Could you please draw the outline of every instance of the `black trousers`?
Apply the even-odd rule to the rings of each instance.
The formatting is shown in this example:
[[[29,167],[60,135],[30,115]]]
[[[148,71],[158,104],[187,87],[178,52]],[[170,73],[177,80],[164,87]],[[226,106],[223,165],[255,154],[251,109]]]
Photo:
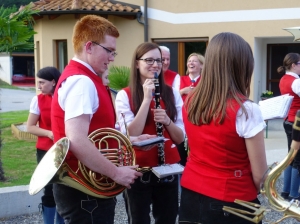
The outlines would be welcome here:
[[[185,147],[185,143],[183,140],[183,142],[177,145],[178,153],[179,151],[180,159],[181,159],[179,163],[184,166],[186,165],[187,159],[187,151]]]
[[[244,210],[246,210],[245,207],[239,205],[233,202],[227,202],[218,200],[198,193],[182,187],[181,202],[180,206],[179,219],[179,224],[195,224],[199,223],[204,224],[251,224],[253,223],[237,216],[223,211],[223,206],[228,206]],[[259,200],[255,199],[252,203],[260,204]]]
[[[116,197],[105,199],[101,198],[97,198],[86,194],[74,188],[69,187],[61,184],[54,184],[53,190],[54,192],[54,196],[56,200],[57,208],[58,213],[64,218],[65,224],[114,224],[114,218],[116,201]]]
[[[287,137],[288,145],[288,153],[290,150],[292,139],[292,134],[293,126],[292,128],[293,123],[286,121],[284,121],[283,126]],[[298,151],[294,159],[291,163],[290,165],[294,168],[296,168],[300,174],[300,155],[299,151]]]
[[[151,224],[150,216],[151,208],[152,203],[152,211],[154,219],[156,224],[175,224],[178,211],[178,175],[170,176],[164,178],[159,180],[152,172],[145,172],[142,177],[135,180],[134,184],[131,185],[131,189],[126,189],[123,194],[124,199],[125,201],[129,224]]]

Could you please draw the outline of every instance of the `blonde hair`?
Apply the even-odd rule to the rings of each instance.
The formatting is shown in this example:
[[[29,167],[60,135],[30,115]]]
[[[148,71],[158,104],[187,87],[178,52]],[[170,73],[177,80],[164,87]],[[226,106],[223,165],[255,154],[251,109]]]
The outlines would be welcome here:
[[[192,53],[188,56],[187,61],[188,62],[190,58],[190,57],[195,56],[196,56],[201,64],[204,65],[205,58],[204,57],[204,56],[198,53]],[[187,68],[186,74],[188,74],[189,73]]]
[[[117,29],[111,22],[104,18],[99,16],[93,15],[87,15],[77,21],[74,27],[72,41],[73,39],[73,46],[75,54],[79,54],[82,52],[84,44],[89,41],[95,41],[93,42],[101,43],[104,39],[105,35],[107,35],[115,37],[115,38],[119,37],[119,33]]]
[[[188,120],[194,124],[199,125],[204,124],[208,124],[212,121],[222,124],[226,116],[226,108],[231,105],[229,100],[232,99],[238,103],[242,109],[242,112],[245,113],[247,119],[248,115],[243,103],[248,97],[250,93],[250,85],[254,64],[253,54],[250,46],[243,38],[236,34],[226,32],[215,35],[208,45],[205,56],[206,56],[206,61],[202,72],[202,76],[200,81],[193,91],[187,98],[185,102],[185,107],[188,114]]]

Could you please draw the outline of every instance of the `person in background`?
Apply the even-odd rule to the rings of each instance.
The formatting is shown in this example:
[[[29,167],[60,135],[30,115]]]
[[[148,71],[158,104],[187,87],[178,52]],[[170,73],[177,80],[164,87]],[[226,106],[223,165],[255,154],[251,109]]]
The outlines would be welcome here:
[[[108,69],[102,74],[102,81],[104,86],[108,86],[109,82],[108,75],[109,74]]]
[[[182,190],[179,219],[179,223],[228,224],[238,224],[253,223],[240,217],[223,211],[223,206],[227,206],[243,209],[245,208],[233,202],[236,199],[253,202],[259,204],[257,197],[264,174],[268,168],[266,161],[263,130],[266,126],[258,105],[249,100],[251,77],[253,72],[254,62],[252,51],[248,43],[237,34],[225,32],[215,35],[207,46],[205,63],[199,84],[195,87],[193,91],[187,98],[183,107],[183,118],[186,132],[189,142],[190,154],[181,179]]]
[[[53,134],[51,130],[51,106],[52,98],[54,91],[56,85],[61,74],[55,67],[46,67],[39,70],[37,74],[37,80],[38,90],[41,91],[41,94],[34,96],[31,102],[30,106],[30,110],[27,122],[27,131],[32,134],[37,136],[36,152],[37,162],[39,163],[47,152],[52,146],[54,144],[53,139]],[[44,224],[51,224],[55,223],[57,224],[64,223],[63,219],[56,211],[56,204],[54,198],[52,189],[54,185],[49,184],[44,187],[44,193],[41,199],[42,212]]]
[[[114,128],[116,121],[115,113],[111,97],[109,92],[102,82],[102,75],[108,68],[109,63],[113,61],[117,55],[116,50],[116,40],[119,35],[117,28],[110,22],[102,17],[94,15],[87,15],[78,20],[74,26],[72,39],[75,55],[63,71],[55,90],[52,105],[52,129],[55,142],[61,138],[67,136],[70,142],[70,147],[65,161],[75,173],[78,169],[78,160],[96,173],[99,178],[98,174],[104,175],[110,178],[115,182],[128,188],[133,184],[135,179],[143,175],[135,170],[139,166],[116,166],[99,152],[96,146],[89,140],[87,136],[94,131],[101,128]],[[68,224],[83,224],[98,223],[113,224],[116,201],[116,197],[106,198],[94,197],[76,189],[62,184],[54,184],[53,188],[58,212]],[[148,138],[147,136],[133,138],[132,141],[139,140],[143,140],[143,137]]]
[[[149,42],[138,45],[133,55],[131,66],[130,82],[128,87],[118,92],[116,99],[116,110],[120,124],[124,123],[121,113],[123,113],[128,127],[129,133],[134,136],[140,135],[144,133],[151,134],[156,134],[156,122],[163,124],[163,136],[167,139],[164,144],[164,154],[159,156],[157,146],[147,151],[140,150],[135,147],[136,158],[136,162],[141,167],[156,167],[159,163],[159,158],[164,157],[166,164],[170,164],[179,163],[180,157],[175,144],[180,144],[184,139],[184,130],[181,111],[182,107],[182,100],[178,91],[165,84],[162,72],[162,58],[161,51],[158,45]],[[175,224],[178,210],[178,175],[172,175],[159,179],[150,171],[143,173],[143,176],[136,180],[130,189],[126,189],[124,193],[125,202],[127,207],[128,223],[135,224],[150,224],[150,212],[152,203],[152,212],[156,224]],[[156,109],[153,94],[155,88],[154,83],[155,73],[157,73],[160,87],[160,104],[161,108]],[[124,125],[121,125],[122,132],[125,132]]]
[[[179,90],[180,88],[180,93],[184,102],[187,96],[192,90],[195,86],[196,87],[200,80],[200,77],[204,63],[204,58],[201,54],[195,53],[191,53],[187,59],[187,75],[183,76],[180,77],[180,83]]]
[[[282,77],[279,82],[279,86],[281,94],[288,94],[294,96],[288,115],[283,122],[283,126],[286,133],[288,145],[288,152],[289,152],[292,140],[292,135],[293,125],[295,118],[296,113],[300,108],[300,81],[299,77],[300,73],[300,55],[297,53],[290,53],[285,56],[283,62],[283,66],[278,67],[277,71]],[[300,153],[298,152],[293,162],[285,169],[284,174],[284,182],[283,191],[281,194],[282,197],[289,200],[294,199],[300,200],[299,192],[299,187],[300,179],[299,175],[300,167]]]
[[[170,50],[168,47],[164,46],[159,46],[161,50],[163,63],[162,68],[162,69],[164,76],[164,80],[166,84],[174,88],[179,91],[180,75],[173,71],[169,69],[170,63]]]

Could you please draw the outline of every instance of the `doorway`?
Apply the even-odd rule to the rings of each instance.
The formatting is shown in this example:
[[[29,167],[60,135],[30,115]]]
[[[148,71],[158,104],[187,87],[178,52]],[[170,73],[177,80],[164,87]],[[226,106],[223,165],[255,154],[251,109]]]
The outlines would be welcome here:
[[[186,72],[187,68],[186,63],[188,56],[192,53],[199,53],[203,55],[204,56],[208,42],[208,38],[196,38],[194,39],[154,39],[153,42],[154,42],[161,46],[165,46],[169,48],[170,50],[170,70],[172,70],[176,72],[181,75],[186,75]]]
[[[300,43],[292,43],[290,44],[267,44],[267,67],[266,88],[267,90],[271,90],[273,92],[274,96],[279,96],[280,94],[279,86],[279,82],[282,76],[281,75],[277,73],[277,68],[282,65],[283,65],[283,60],[287,53],[299,53],[300,51]]]

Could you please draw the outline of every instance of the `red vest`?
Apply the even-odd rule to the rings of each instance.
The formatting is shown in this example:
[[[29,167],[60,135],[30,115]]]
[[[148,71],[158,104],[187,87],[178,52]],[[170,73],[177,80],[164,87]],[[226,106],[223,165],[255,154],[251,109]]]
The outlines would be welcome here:
[[[47,130],[51,130],[51,107],[52,97],[51,95],[47,95],[39,94],[37,97],[38,102],[38,106],[40,110],[39,125],[39,127]],[[52,147],[53,143],[54,144],[52,139],[49,138],[44,136],[38,136],[36,146],[36,148],[47,151],[48,150]]]
[[[146,151],[140,150],[137,148],[133,148],[135,149],[136,157],[136,164],[137,164],[141,167],[153,167],[158,165],[158,154],[157,145],[150,150]],[[180,158],[178,151],[176,146],[171,139],[169,134],[167,130],[165,129],[163,133],[164,137],[169,140],[165,141],[164,147],[165,157],[165,163],[167,164],[171,164],[179,162]],[[150,116],[148,116],[142,134],[152,134],[156,135],[156,128],[154,120],[153,113],[150,108],[155,108],[155,103],[153,100],[150,105],[149,112]],[[133,112],[133,109],[130,91],[129,86],[124,89],[126,93],[127,93],[131,109]],[[162,100],[160,102],[161,108],[165,108],[165,106]]]
[[[196,87],[200,80],[201,76],[195,81],[197,82],[192,83],[190,78],[189,75],[184,75],[186,76],[181,76],[180,79],[180,90],[186,87],[190,87],[192,84],[195,88]],[[184,102],[187,96],[187,94],[185,94],[181,96],[183,101]]]
[[[169,70],[167,70],[164,74],[164,80],[166,84],[172,87],[172,85],[177,74],[176,72]]]
[[[288,121],[293,123],[297,112],[300,108],[300,97],[296,94],[293,92],[291,87],[293,82],[296,78],[290,75],[284,75],[280,80],[279,86],[281,94],[288,94],[292,96],[294,96],[290,109],[288,113]]]
[[[75,61],[71,60],[63,72],[58,82],[54,95],[52,103],[52,112],[51,116],[52,124],[52,129],[54,137],[54,142],[58,141],[61,138],[66,136],[65,133],[64,112],[59,105],[58,100],[58,89],[63,81],[69,77],[77,74],[84,75],[88,77],[92,80],[96,87],[99,100],[99,106],[92,118],[91,121],[88,134],[100,128],[107,127],[114,128],[116,121],[115,112],[112,101],[111,96],[107,89],[103,84],[101,78],[96,75],[83,65]],[[66,161],[73,170],[77,170],[78,165],[77,162],[78,162],[77,158],[73,155],[71,151],[69,150]]]
[[[248,156],[244,138],[239,137],[236,131],[236,117],[239,105],[234,102],[232,110],[230,106],[227,107],[225,120],[222,125],[211,123],[207,125],[203,125],[197,126],[188,121],[187,116],[187,112],[183,106],[183,119],[190,149],[190,152],[181,181],[182,186],[196,192],[219,200],[232,202],[236,199],[249,201],[255,199],[257,195],[257,191],[253,181],[250,163]]]

